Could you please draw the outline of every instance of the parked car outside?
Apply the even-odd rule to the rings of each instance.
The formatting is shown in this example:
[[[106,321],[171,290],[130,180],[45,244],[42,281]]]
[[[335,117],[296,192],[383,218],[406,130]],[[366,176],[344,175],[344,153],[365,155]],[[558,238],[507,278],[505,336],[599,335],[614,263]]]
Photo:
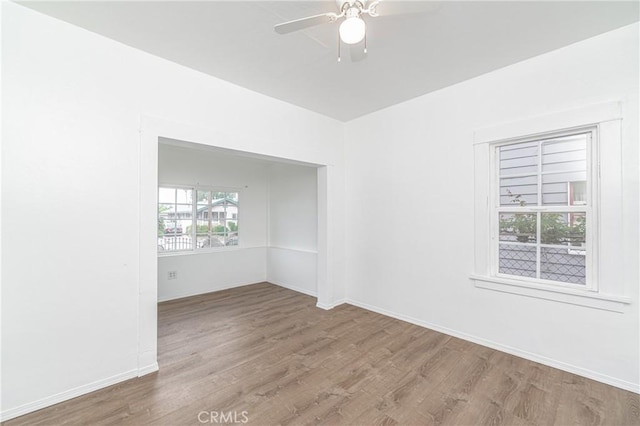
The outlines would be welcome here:
[[[173,234],[182,235],[183,232],[182,225],[178,223],[173,222],[169,222],[165,224],[165,231],[164,229],[165,234]]]

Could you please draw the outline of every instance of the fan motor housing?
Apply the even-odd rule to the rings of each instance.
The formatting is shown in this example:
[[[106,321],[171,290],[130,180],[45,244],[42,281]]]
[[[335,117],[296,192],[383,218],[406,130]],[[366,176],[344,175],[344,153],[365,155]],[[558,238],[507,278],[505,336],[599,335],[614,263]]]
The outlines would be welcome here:
[[[345,9],[350,9],[354,7],[356,7],[362,11],[364,8],[364,2],[366,1],[354,0],[336,0],[337,5],[340,11],[345,11]]]

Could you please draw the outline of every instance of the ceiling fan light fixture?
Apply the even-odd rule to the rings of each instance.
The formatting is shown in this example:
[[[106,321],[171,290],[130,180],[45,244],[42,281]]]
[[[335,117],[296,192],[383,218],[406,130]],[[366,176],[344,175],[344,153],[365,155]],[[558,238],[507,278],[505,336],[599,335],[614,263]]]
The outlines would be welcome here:
[[[364,21],[358,16],[351,17],[347,17],[341,24],[339,30],[340,37],[343,42],[347,44],[354,44],[358,43],[364,39],[366,31],[366,25]]]

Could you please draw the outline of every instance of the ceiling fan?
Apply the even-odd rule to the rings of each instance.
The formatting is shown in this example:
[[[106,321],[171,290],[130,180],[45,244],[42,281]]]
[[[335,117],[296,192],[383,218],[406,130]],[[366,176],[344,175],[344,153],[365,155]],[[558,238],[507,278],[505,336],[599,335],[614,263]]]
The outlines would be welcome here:
[[[339,28],[339,40],[346,44],[350,45],[351,59],[355,61],[363,59],[367,54],[366,41],[366,25],[361,16],[366,15],[374,17],[431,11],[437,7],[436,1],[408,1],[376,0],[372,1],[362,0],[336,0],[338,12],[328,12],[282,23],[274,26],[275,31],[280,34],[285,34],[322,24],[327,23],[333,23],[344,18]],[[364,49],[353,48],[364,40]],[[338,61],[340,61],[340,50],[338,50]]]

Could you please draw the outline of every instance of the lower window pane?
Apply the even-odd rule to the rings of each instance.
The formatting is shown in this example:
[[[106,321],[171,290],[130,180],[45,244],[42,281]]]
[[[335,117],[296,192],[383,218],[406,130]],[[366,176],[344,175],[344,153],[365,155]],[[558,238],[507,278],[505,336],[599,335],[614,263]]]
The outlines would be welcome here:
[[[532,246],[504,244],[499,244],[499,273],[525,277],[536,278],[536,247]]]
[[[171,251],[192,250],[192,239],[190,236],[173,234],[165,234],[164,236],[158,239],[158,251]]]
[[[586,265],[584,249],[576,250],[561,248],[555,248],[541,247],[540,278],[543,279],[568,283],[581,284],[586,284]]]
[[[536,242],[537,229],[537,219],[536,214],[526,213],[500,213],[499,216],[500,241],[509,241],[527,243],[527,242],[534,243]]]
[[[222,239],[215,235],[197,235],[197,247],[200,248],[223,247],[225,245]]]

